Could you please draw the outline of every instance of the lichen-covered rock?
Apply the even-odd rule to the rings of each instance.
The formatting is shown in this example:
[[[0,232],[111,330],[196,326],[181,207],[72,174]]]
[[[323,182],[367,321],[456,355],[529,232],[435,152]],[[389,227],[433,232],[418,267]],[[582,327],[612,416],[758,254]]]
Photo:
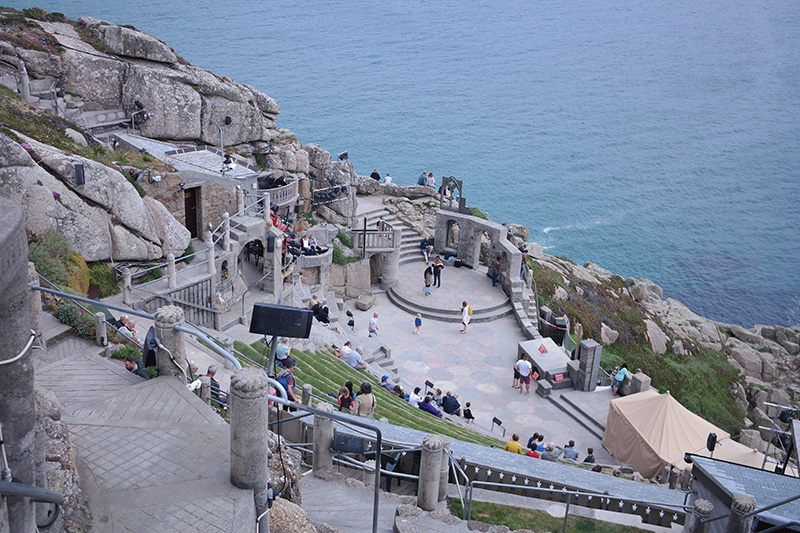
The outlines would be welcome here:
[[[308,515],[299,505],[282,498],[278,498],[273,503],[270,513],[270,531],[276,533],[316,533],[316,528]]]
[[[71,93],[80,95],[86,101],[94,104],[94,109],[117,109],[121,108],[123,82],[127,67],[125,63],[97,53],[87,54],[67,49],[62,56],[69,74],[66,85],[66,91]]]
[[[112,23],[89,17],[82,17],[77,21],[86,27],[107,47],[116,54],[124,56],[171,64],[177,62],[177,57],[167,45],[154,37],[139,31],[126,27],[118,26]]]
[[[611,328],[607,325],[605,323],[601,323],[601,343],[605,346],[612,344],[619,338],[619,332]]]
[[[645,320],[647,335],[652,351],[656,354],[662,354],[666,353],[666,344],[667,340],[666,336],[656,323],[650,320]]]

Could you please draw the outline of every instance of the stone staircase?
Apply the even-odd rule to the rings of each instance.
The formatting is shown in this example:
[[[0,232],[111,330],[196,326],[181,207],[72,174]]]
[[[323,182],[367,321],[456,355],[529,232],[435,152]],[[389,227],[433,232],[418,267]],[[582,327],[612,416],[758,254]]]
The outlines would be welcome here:
[[[546,398],[557,407],[576,422],[598,438],[602,440],[605,430],[605,424],[589,414],[583,408],[573,401],[566,395],[562,395],[560,392],[553,390]]]

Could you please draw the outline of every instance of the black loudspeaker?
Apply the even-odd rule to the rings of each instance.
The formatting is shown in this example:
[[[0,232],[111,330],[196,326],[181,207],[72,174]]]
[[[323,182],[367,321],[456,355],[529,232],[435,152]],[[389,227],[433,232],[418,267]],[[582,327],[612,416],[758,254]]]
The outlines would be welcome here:
[[[74,164],[74,171],[75,175],[76,185],[85,185],[84,170],[83,164]]]
[[[267,239],[267,252],[272,252],[274,251],[275,243],[275,236],[270,235]]]
[[[709,434],[707,438],[706,448],[707,448],[709,452],[713,452],[716,446],[717,440],[717,435],[714,433],[709,433]]]
[[[253,310],[249,332],[258,334],[299,338],[309,338],[313,315],[312,310],[274,304],[255,303]]]

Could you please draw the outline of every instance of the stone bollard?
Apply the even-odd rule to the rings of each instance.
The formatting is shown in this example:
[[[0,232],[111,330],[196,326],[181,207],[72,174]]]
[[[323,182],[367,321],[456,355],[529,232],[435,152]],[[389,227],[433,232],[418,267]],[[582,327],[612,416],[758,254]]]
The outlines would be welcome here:
[[[241,186],[237,186],[235,191],[236,211],[237,213],[241,213],[245,207],[245,193]]]
[[[445,436],[441,436],[443,445],[439,485],[438,496],[438,501],[440,502],[446,500],[446,493],[449,481],[449,474],[450,466],[448,450],[449,450],[451,443],[450,437]]]
[[[200,399],[206,404],[210,405],[210,398],[211,394],[210,383],[210,378],[206,376],[201,376],[199,379],[201,383],[200,392]]]
[[[105,346],[107,343],[107,333],[105,319],[105,313],[99,312],[95,314],[94,320],[96,335],[96,343],[100,346]]]
[[[311,399],[313,390],[313,386],[310,384],[304,384],[302,390],[302,395],[301,402],[303,405],[310,406]]]
[[[229,252],[231,248],[230,247],[230,215],[226,211],[223,215],[223,249],[225,252]]]
[[[268,427],[269,409],[268,401],[269,383],[266,374],[259,369],[247,368],[239,371],[231,377],[229,398],[230,410],[230,479],[232,484],[240,489],[253,489],[257,517],[267,510],[268,495],[267,490],[269,479],[268,461],[269,451]],[[259,523],[262,531],[269,531],[268,514]]]
[[[428,435],[423,439],[419,475],[420,475],[417,498],[417,506],[426,511],[435,511],[438,500],[439,490],[439,482],[441,475],[441,465],[443,444],[441,437],[437,435]]]
[[[213,240],[213,236],[210,230],[205,232],[205,243],[207,247],[206,253],[207,265],[207,273],[212,275],[216,275],[215,257],[215,253]]]
[[[270,208],[271,202],[271,197],[269,192],[263,192],[262,195],[263,206],[264,208],[263,212],[263,216],[268,226],[271,226]]]
[[[687,468],[683,470],[681,481],[681,489],[685,490],[689,490],[692,485],[693,476],[692,478],[692,472],[691,468]]]
[[[167,256],[168,288],[171,289],[175,289],[177,286],[177,279],[175,258],[174,254],[169,253]]]
[[[756,509],[757,504],[754,498],[745,494],[738,494],[734,496],[731,506],[726,531],[729,533],[746,533],[751,531],[752,524],[754,516],[744,517],[744,515]]]
[[[123,279],[123,304],[129,307],[132,307],[132,279],[130,270],[127,266],[122,269]]]
[[[334,464],[332,462],[333,454],[331,450],[334,437],[334,424],[333,419],[316,415],[314,419],[313,446],[313,470],[316,476],[323,471],[330,470]],[[319,410],[328,413],[333,413],[335,408],[330,404],[326,402],[319,406]]]
[[[36,332],[36,344],[42,348],[46,348],[46,341],[43,334],[42,313],[42,300],[40,291],[32,291],[30,302],[30,328]],[[31,284],[39,285],[39,277],[34,265],[32,262],[28,262],[28,277]]]
[[[710,501],[702,499],[696,499],[693,504],[693,512],[688,516],[684,526],[684,533],[707,533],[712,523],[700,523],[700,520],[707,519],[711,517],[713,510],[713,505]]]
[[[187,367],[183,334],[172,329],[177,325],[183,325],[184,317],[183,309],[176,306],[167,306],[157,309],[154,316],[155,335],[167,350],[161,348],[157,349],[157,359],[159,371],[159,376],[173,376],[185,382],[186,371]]]

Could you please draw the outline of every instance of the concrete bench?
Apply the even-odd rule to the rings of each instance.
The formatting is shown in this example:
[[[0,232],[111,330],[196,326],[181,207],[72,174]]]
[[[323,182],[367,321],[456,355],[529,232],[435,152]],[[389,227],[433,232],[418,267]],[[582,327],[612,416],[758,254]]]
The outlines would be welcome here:
[[[117,110],[111,110],[84,112],[79,116],[79,120],[89,129],[99,128],[118,125],[123,122],[129,122],[130,120],[123,109],[119,109]]]

